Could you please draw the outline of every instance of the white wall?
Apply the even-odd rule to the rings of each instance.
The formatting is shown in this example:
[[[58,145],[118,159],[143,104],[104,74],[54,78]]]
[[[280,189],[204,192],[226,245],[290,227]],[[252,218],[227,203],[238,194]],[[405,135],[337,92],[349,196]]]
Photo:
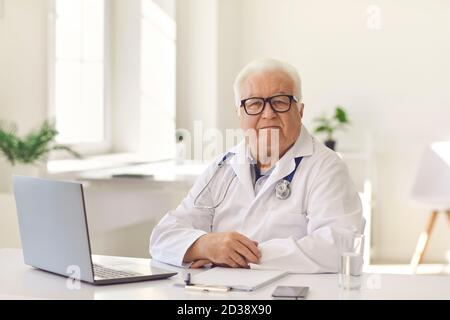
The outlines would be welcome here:
[[[5,120],[9,122],[15,122],[19,127],[19,132],[24,133],[33,128],[37,127],[47,115],[47,70],[46,66],[47,54],[47,1],[13,0],[4,0],[4,8],[3,17],[0,17],[0,120]],[[5,169],[6,161],[0,156],[0,177]]]
[[[217,40],[219,50],[216,56],[219,65],[217,78],[210,63],[201,64],[204,51],[199,48],[189,71],[190,85],[198,88],[189,92],[179,91],[178,99],[184,101],[187,94],[191,102],[201,98],[198,94],[214,85],[207,81],[216,78],[218,94],[217,124],[221,129],[237,126],[236,116],[232,107],[232,93],[231,86],[234,74],[251,59],[268,56],[289,61],[299,69],[303,80],[305,107],[304,123],[312,128],[313,118],[325,111],[330,112],[335,105],[342,104],[348,111],[353,124],[348,132],[338,134],[340,150],[359,150],[367,148],[366,140],[372,138],[378,172],[375,209],[373,214],[375,254],[375,261],[408,262],[415,246],[417,238],[425,223],[427,210],[416,205],[409,199],[409,191],[423,147],[432,140],[450,140],[450,94],[449,90],[450,78],[450,21],[448,17],[450,2],[446,1],[342,1],[321,0],[315,1],[283,0],[247,0],[236,2],[221,1],[219,7]],[[450,236],[446,219],[443,214],[438,220],[426,257],[426,261],[441,261],[445,259],[445,250],[449,250]],[[368,5],[378,5],[381,10],[381,30],[366,28]],[[210,112],[207,102],[194,108],[179,113],[181,120],[177,123],[187,125],[198,112]],[[198,29],[189,30],[189,37],[200,37],[203,31]],[[193,6],[189,15],[199,17],[203,11]]]
[[[217,128],[223,131],[227,128],[235,128],[238,122],[238,118],[235,106],[234,95],[232,86],[236,75],[242,66],[241,50],[242,40],[242,36],[240,27],[242,19],[245,18],[241,13],[240,7],[243,0],[228,0],[219,2],[218,15],[218,89],[218,95]]]
[[[0,249],[5,248],[20,248],[21,244],[15,203],[13,195],[11,194],[0,193]]]
[[[240,68],[240,32],[239,25],[241,0],[229,0],[225,1],[215,0],[177,0],[177,128],[188,129],[193,135],[195,120],[202,125],[204,130],[212,128],[220,130],[224,133],[227,128],[235,128],[237,123],[237,115],[235,111],[232,85],[236,74]],[[194,159],[198,156],[192,149]]]
[[[217,76],[217,48],[218,0],[191,0],[187,1],[179,0],[177,4],[177,116],[177,128],[186,129],[193,133],[193,121],[199,121],[207,128],[215,128],[217,124],[216,112],[217,108],[217,93],[218,87]]]
[[[138,152],[140,147],[140,140],[139,123],[140,109],[136,106],[140,106],[140,47],[140,0],[114,0],[110,2],[110,47],[111,89],[111,102],[113,111],[112,118],[112,130],[113,150],[131,152]]]
[[[175,103],[173,86],[175,82],[175,51],[174,42],[171,37],[176,35],[167,36],[169,26],[174,25],[173,16],[175,16],[175,0],[155,1],[149,0],[110,0],[110,47],[111,57],[110,68],[112,77],[111,84],[113,151],[118,152],[138,152],[146,154],[150,160],[159,160],[173,157],[175,140],[174,132]],[[152,20],[147,16],[144,22],[143,13],[156,15],[159,19]],[[155,141],[160,144],[158,152],[154,152],[155,148]]]

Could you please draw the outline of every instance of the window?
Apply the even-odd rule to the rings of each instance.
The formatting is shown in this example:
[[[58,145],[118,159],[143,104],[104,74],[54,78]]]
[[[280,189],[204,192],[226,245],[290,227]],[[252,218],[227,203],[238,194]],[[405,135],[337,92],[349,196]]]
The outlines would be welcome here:
[[[106,0],[52,0],[52,16],[50,30],[50,48],[49,52],[50,64],[50,84],[49,88],[50,104],[50,114],[56,121],[56,126],[59,133],[57,140],[61,143],[79,146],[81,151],[90,149],[96,151],[106,151],[108,147],[107,120],[105,71],[106,7]]]

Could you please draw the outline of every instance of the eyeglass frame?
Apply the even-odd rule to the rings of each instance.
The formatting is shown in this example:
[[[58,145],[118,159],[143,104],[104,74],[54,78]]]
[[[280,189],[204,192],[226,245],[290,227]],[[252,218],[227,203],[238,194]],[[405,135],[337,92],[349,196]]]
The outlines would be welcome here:
[[[265,98],[261,97],[251,97],[244,99],[239,102],[241,102],[240,107],[243,107],[246,114],[252,116],[260,115],[264,110],[266,106],[267,102],[268,102],[272,110],[277,113],[284,113],[290,111],[292,105],[292,101],[293,101],[298,104],[299,100],[293,95],[280,94],[278,95],[277,95]],[[264,101],[264,104],[260,112],[252,114],[248,113],[248,112],[245,106],[245,102],[251,99],[260,99]],[[272,102],[270,101],[274,98],[279,97],[284,96],[289,98],[289,106],[287,110],[283,111],[278,111],[272,106]]]

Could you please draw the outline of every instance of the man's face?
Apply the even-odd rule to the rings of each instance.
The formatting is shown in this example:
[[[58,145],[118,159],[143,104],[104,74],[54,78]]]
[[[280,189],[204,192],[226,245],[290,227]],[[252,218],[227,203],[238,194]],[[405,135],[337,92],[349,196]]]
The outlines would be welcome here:
[[[261,158],[257,155],[261,151],[256,147],[264,145],[267,149],[267,155],[273,158],[281,158],[284,154],[295,142],[300,134],[303,111],[303,104],[299,105],[293,100],[289,112],[279,113],[274,111],[267,102],[262,113],[257,115],[250,115],[246,114],[242,106],[239,111],[240,127],[244,132],[248,132],[253,129],[256,134],[256,139],[247,139],[254,157]],[[269,71],[249,76],[242,84],[240,90],[240,100],[255,97],[265,98],[282,94],[297,96],[294,83],[285,73],[278,71]],[[272,134],[279,137],[278,141],[271,141]],[[277,150],[279,150],[279,155],[271,153]]]

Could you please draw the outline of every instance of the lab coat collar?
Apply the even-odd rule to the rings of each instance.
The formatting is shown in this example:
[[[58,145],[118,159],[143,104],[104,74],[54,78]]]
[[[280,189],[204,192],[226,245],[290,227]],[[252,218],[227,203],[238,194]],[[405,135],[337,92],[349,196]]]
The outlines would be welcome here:
[[[230,164],[240,182],[251,196],[254,198],[255,196],[255,190],[254,192],[252,177],[250,169],[250,165],[253,163],[250,154],[250,152],[246,145],[245,140],[243,140],[230,151],[235,154],[230,160]]]
[[[313,146],[313,139],[306,127],[302,125],[300,135],[297,140],[291,148],[286,152],[285,157],[292,149],[292,156],[291,154],[292,159],[299,157],[311,156],[312,155],[314,151]],[[279,160],[281,161],[284,157],[284,156]]]
[[[309,156],[313,154],[313,139],[304,125],[302,125],[300,135],[299,137],[292,147],[284,154],[282,158],[278,160],[268,179],[261,190],[258,194],[260,196],[275,183],[291,173],[295,168],[295,158]],[[236,155],[229,161],[238,178],[250,195],[255,196],[250,165],[255,162],[251,156],[250,151],[243,140],[230,151]]]

